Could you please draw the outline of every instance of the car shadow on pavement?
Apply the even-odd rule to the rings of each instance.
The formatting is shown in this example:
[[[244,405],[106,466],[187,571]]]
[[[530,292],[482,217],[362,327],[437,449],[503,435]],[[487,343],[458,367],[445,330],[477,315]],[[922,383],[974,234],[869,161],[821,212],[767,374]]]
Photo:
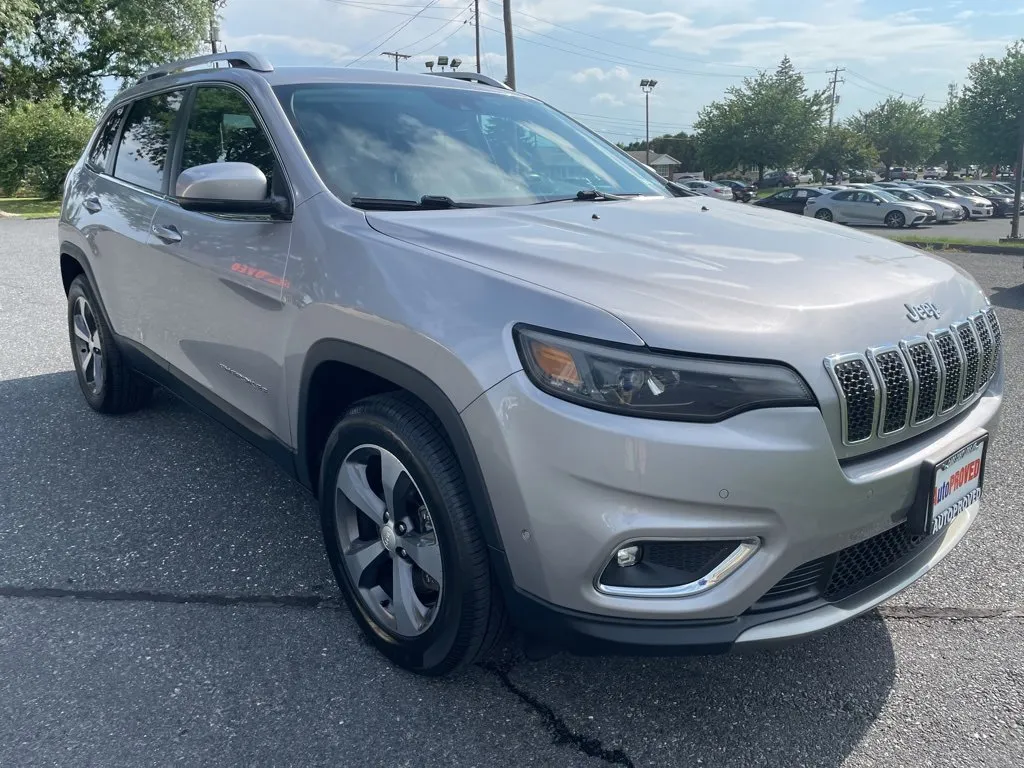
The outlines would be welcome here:
[[[1024,282],[1020,284],[1009,288],[1003,287],[995,287],[989,297],[990,302],[994,305],[1007,309],[1024,310]],[[1024,281],[1024,274],[1022,275],[1022,281]]]
[[[334,604],[338,594],[324,556],[315,506],[310,496],[256,450],[159,389],[150,408],[113,419],[93,413],[85,406],[72,371],[0,381],[0,410],[5,428],[0,438],[0,585],[27,589],[155,594],[190,602],[190,596],[239,596],[297,606]],[[523,661],[513,643],[500,658],[445,681],[410,681],[427,698],[469,697],[484,680],[505,692],[544,740],[577,752],[571,763],[640,766],[838,766],[850,754],[879,714],[896,679],[892,642],[881,618],[871,616],[788,648],[724,656],[659,659],[634,657],[589,658],[560,654],[539,662]],[[366,647],[348,616],[314,612],[353,642]],[[289,646],[264,645],[270,669]],[[353,690],[347,708],[360,708],[365,694]],[[343,665],[330,672],[342,687],[347,673]],[[366,656],[383,669],[388,664],[366,648]],[[139,692],[130,686],[118,694],[133,698]],[[496,727],[481,719],[481,729]]]

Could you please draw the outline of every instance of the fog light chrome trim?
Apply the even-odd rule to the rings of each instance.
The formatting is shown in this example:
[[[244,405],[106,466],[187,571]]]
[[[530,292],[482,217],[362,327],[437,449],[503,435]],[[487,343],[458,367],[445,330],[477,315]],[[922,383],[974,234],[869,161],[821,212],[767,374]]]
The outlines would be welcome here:
[[[612,596],[634,598],[675,598],[692,596],[706,592],[719,584],[753,556],[760,546],[760,538],[749,538],[741,540],[738,546],[720,563],[701,578],[685,584],[665,587],[633,587],[613,586],[602,584],[600,579],[607,564],[607,560],[602,566],[595,579],[595,587],[600,593]],[[646,541],[671,541],[675,542],[696,541],[711,541],[719,539],[654,539],[649,537],[624,542],[613,549],[612,558],[620,550],[634,544],[641,544]]]

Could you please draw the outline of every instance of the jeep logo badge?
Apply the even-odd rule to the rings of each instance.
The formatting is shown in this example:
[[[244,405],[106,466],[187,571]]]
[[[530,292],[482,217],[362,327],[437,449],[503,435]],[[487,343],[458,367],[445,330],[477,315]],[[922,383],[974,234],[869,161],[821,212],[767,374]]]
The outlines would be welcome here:
[[[913,322],[918,322],[928,318],[939,319],[941,314],[937,306],[931,302],[916,304],[906,304],[904,305],[907,310],[907,318]]]

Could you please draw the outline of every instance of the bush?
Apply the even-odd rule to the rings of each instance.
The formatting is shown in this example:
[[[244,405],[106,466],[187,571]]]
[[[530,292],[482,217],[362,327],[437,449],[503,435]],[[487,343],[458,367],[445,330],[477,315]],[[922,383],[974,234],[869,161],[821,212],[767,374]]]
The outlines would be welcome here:
[[[0,188],[12,193],[25,185],[35,188],[40,196],[46,199],[54,199],[60,196],[66,174],[78,159],[93,130],[94,122],[86,113],[66,109],[58,99],[52,99],[40,102],[16,102],[0,111]]]

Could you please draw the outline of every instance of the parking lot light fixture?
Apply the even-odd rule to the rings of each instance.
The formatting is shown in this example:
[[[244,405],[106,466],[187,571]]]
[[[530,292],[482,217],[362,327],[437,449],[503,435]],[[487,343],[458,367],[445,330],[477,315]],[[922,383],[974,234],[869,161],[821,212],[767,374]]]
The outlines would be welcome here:
[[[645,94],[645,105],[646,127],[645,131],[646,163],[649,167],[650,163],[650,143],[649,98],[651,92],[657,84],[657,79],[641,79],[640,86]]]

